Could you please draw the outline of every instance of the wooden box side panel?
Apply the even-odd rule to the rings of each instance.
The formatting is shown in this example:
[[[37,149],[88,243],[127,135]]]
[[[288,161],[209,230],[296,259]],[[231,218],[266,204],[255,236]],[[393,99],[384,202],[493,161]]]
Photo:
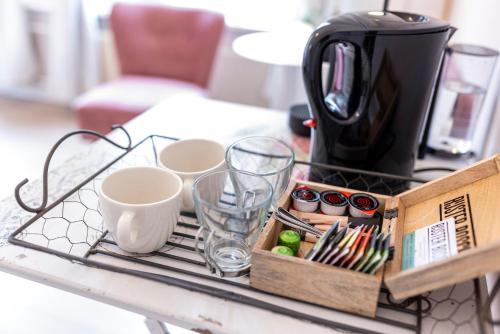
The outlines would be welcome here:
[[[278,207],[282,207],[287,208],[289,207],[292,200],[291,197],[291,195],[293,191],[297,185],[298,181],[294,180],[291,180],[288,185],[287,188],[284,193],[281,197],[277,204]]]
[[[301,300],[371,317],[375,316],[381,281],[379,277],[354,272],[311,262],[296,258],[280,256],[266,251],[254,251],[252,259],[252,269],[250,277],[250,283],[252,287],[294,299]]]
[[[268,222],[253,248],[253,251],[258,250],[269,250],[273,248],[277,243],[279,234],[282,228],[282,224],[274,219],[274,217],[271,217]]]
[[[403,241],[404,229],[402,222],[404,222],[405,216],[405,207],[398,198],[394,198],[387,202],[387,209],[398,208],[398,217],[391,219],[389,228],[391,232],[391,246],[394,246],[394,251],[392,260],[388,261],[385,265],[384,277],[390,277],[400,272],[402,260]]]
[[[269,250],[277,244],[278,237],[280,232],[282,228],[282,223],[276,221],[273,215],[269,220],[260,235],[256,243],[253,248],[253,250]],[[296,185],[296,181],[292,180],[289,184],[284,194],[278,203],[278,206],[289,208],[291,200],[290,195]]]

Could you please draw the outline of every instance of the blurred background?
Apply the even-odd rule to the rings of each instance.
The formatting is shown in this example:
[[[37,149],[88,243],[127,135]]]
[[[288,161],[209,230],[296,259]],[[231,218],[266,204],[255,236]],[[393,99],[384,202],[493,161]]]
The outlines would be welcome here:
[[[113,36],[108,20],[114,0],[91,1],[73,0],[3,0],[0,5],[1,24],[0,29],[3,51],[0,56],[0,92],[3,96],[35,101],[68,105],[81,93],[100,83],[118,77],[119,68],[114,47]],[[266,79],[273,66],[250,61],[236,54],[231,46],[234,39],[249,32],[287,30],[301,21],[316,26],[324,19],[349,11],[382,9],[383,2],[371,0],[158,0],[147,2],[152,3],[206,9],[222,13],[225,17],[226,27],[218,52],[209,87],[211,96],[218,99],[263,106],[271,106],[276,92],[262,90]],[[452,41],[477,44],[500,49],[499,27],[495,14],[499,8],[498,0],[469,1],[465,0],[391,0],[388,9],[419,13],[443,19],[459,28]],[[128,0],[129,3],[146,3],[139,0]]]
[[[3,153],[17,152],[19,147],[31,147],[35,153],[45,141],[52,142],[62,133],[78,126],[74,103],[76,97],[100,84],[117,78],[121,73],[109,17],[115,0],[90,1],[74,0],[2,0],[0,4],[0,39],[2,46],[0,58],[0,148]],[[342,13],[359,10],[382,10],[384,1],[366,0],[156,0],[147,3],[205,9],[223,14],[226,25],[215,55],[206,89],[207,96],[215,99],[286,110],[295,103],[306,101],[300,67],[302,48],[310,31],[323,20]],[[465,43],[483,46],[496,50],[500,49],[500,25],[496,16],[500,9],[500,2],[495,0],[391,0],[388,9],[419,13],[446,20],[459,29],[449,43]],[[481,113],[482,121],[477,121],[476,157],[484,157],[500,150],[500,138],[490,128],[500,128],[500,113],[496,104],[499,87],[499,66],[493,66],[488,90],[483,102]],[[239,37],[256,32],[272,32],[276,34],[269,40],[261,39],[235,42]],[[125,2],[140,4],[145,1],[129,0]],[[150,104],[155,104],[161,97],[153,97]],[[28,159],[31,154],[22,154]]]

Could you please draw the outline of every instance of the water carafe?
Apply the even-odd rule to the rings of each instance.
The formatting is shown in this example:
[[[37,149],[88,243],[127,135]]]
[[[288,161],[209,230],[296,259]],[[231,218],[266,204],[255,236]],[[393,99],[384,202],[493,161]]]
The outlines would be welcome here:
[[[448,48],[443,70],[442,78],[435,105],[431,123],[430,137],[428,145],[432,152],[449,157],[467,156],[473,153],[480,154],[481,146],[487,133],[488,123],[491,115],[482,114],[487,111],[482,109],[483,102],[488,88],[498,55],[497,51],[480,46],[464,44],[455,44]]]

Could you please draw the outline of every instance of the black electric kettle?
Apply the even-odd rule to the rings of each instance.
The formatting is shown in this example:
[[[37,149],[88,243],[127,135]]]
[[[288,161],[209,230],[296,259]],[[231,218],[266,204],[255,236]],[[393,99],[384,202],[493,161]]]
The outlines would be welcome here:
[[[412,176],[418,142],[434,91],[446,44],[456,29],[445,22],[422,15],[399,12],[351,12],[335,17],[319,26],[312,34],[305,49],[303,61],[303,77],[312,118],[309,124],[313,128],[311,142],[311,161],[321,163],[405,176]],[[311,169],[310,179],[337,184],[345,184],[345,180],[327,179],[328,171],[317,167]],[[385,186],[372,190],[387,194],[392,190]],[[363,183],[360,188],[367,186]]]

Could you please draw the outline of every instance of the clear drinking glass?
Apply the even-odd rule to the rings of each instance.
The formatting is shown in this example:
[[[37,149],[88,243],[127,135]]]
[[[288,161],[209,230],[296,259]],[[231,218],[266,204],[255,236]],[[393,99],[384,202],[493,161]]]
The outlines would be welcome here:
[[[249,172],[264,177],[271,183],[273,190],[272,206],[274,210],[277,203],[287,187],[290,179],[295,156],[291,147],[282,141],[275,138],[262,136],[254,136],[242,139],[232,144],[226,151],[226,161],[227,165],[230,170],[243,171]]]
[[[272,196],[272,186],[265,178],[246,172],[225,170],[227,171],[209,173],[198,178],[193,186],[193,195],[197,217],[202,226],[197,234],[195,247],[199,252],[198,244],[201,234],[204,239],[204,256],[210,268],[217,272],[222,276],[237,276],[247,273],[250,267],[251,250],[256,241],[266,219]]]
[[[474,153],[481,155],[482,147],[488,132],[489,125],[494,108],[484,109],[483,106],[495,67],[499,53],[495,50],[481,46],[468,44],[454,44],[448,48],[443,68],[441,84],[439,88],[431,124],[429,145],[437,154],[453,157],[457,157]]]

